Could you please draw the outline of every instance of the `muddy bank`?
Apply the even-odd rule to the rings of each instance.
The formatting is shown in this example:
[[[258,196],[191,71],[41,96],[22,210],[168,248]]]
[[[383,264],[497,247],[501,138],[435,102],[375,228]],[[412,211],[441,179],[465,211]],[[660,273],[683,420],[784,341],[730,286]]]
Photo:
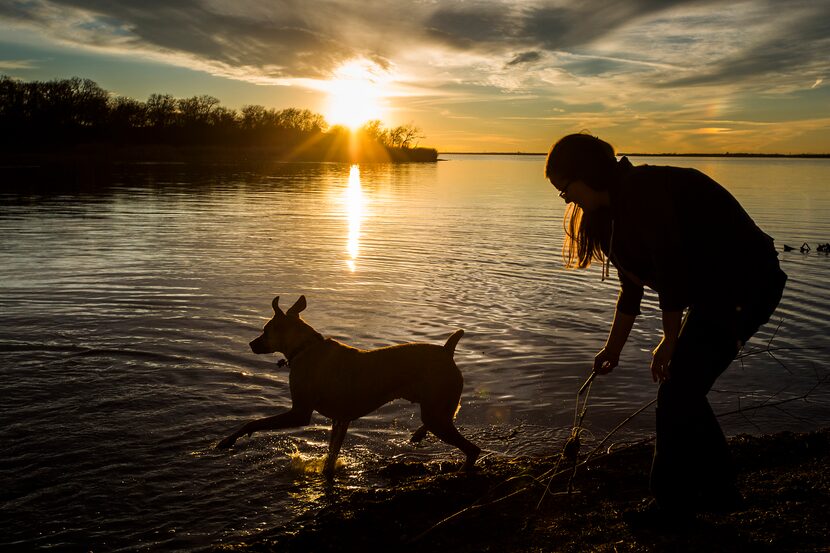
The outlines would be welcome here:
[[[745,507],[731,514],[701,514],[689,528],[668,532],[653,528],[633,528],[624,521],[622,513],[638,507],[646,499],[651,444],[638,444],[597,457],[577,469],[572,492],[568,493],[568,473],[550,479],[547,475],[557,466],[559,455],[543,458],[483,459],[477,472],[467,475],[454,473],[458,466],[448,463],[395,462],[382,470],[389,484],[379,489],[336,492],[338,500],[281,528],[251,537],[244,543],[220,545],[219,550],[250,551],[339,551],[348,550],[429,551],[440,549],[455,551],[828,551],[830,540],[830,429],[804,434],[784,433],[763,437],[739,436],[730,441],[736,462],[741,468],[740,485],[745,497]]]

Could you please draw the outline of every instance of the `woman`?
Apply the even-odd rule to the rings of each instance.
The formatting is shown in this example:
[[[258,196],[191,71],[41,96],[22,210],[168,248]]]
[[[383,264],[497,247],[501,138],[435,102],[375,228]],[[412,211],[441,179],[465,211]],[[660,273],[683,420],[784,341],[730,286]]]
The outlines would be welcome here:
[[[595,355],[594,372],[605,375],[614,369],[639,311],[644,285],[658,292],[664,335],[652,353],[651,372],[654,381],[659,383],[656,419],[657,437],[650,484],[655,500],[646,511],[650,516],[685,518],[701,510],[734,510],[742,499],[735,486],[735,475],[726,440],[705,396],[717,378],[727,368],[743,345],[770,317],[782,295],[786,276],[780,269],[772,239],[760,230],[732,195],[705,174],[692,169],[643,165],[635,167],[624,157],[617,162],[612,145],[587,134],[566,135],[553,146],[547,158],[546,176],[569,206],[565,217],[566,233],[565,256],[568,267],[587,267],[593,261],[614,263],[621,285],[611,330],[604,347]]]

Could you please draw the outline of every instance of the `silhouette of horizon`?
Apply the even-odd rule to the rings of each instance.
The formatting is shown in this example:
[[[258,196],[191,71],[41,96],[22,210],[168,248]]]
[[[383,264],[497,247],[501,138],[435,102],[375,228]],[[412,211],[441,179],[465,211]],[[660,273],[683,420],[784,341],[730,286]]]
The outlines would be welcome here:
[[[178,99],[169,94],[151,94],[145,102],[122,96],[114,96],[91,80],[78,77],[48,81],[20,81],[4,76],[0,78],[0,125],[5,131],[0,137],[0,141],[7,153],[46,154],[58,152],[62,155],[95,154],[140,159],[189,156],[201,153],[213,156],[216,148],[230,148],[230,154],[257,155],[283,160],[356,162],[365,161],[436,161],[436,149],[418,147],[421,130],[412,123],[387,129],[380,120],[372,120],[355,130],[339,125],[329,125],[323,115],[299,108],[270,109],[260,105],[245,105],[239,111],[222,106],[217,98],[207,95]],[[73,152],[67,148],[85,149]]]

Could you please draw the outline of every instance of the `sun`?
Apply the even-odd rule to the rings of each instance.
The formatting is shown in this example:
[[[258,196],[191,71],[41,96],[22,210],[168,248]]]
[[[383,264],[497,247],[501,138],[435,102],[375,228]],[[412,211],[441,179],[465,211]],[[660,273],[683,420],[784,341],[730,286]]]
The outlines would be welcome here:
[[[368,121],[382,118],[383,77],[373,62],[363,61],[352,61],[342,66],[336,71],[333,78],[327,82],[325,87],[328,94],[328,100],[324,115],[327,121],[333,125],[342,125],[356,131]]]

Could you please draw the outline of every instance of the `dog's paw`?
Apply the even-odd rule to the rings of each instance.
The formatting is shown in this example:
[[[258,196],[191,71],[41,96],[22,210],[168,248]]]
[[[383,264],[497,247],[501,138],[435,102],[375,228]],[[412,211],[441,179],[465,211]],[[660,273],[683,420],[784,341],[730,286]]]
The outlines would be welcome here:
[[[218,443],[214,448],[221,450],[228,449],[233,446],[237,438],[234,434],[225,438]]]
[[[462,467],[461,466],[460,472],[472,472],[476,470],[475,464],[481,452],[480,448],[476,447],[475,450],[468,454]]]

